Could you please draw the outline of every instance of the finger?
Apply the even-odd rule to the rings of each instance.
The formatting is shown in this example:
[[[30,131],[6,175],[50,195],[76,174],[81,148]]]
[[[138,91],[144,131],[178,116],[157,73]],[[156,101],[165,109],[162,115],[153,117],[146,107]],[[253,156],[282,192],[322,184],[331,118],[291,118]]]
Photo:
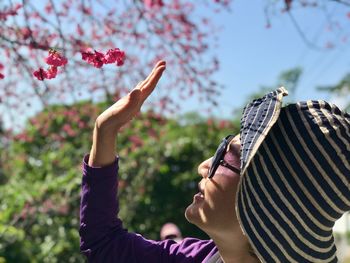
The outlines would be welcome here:
[[[140,81],[135,87],[134,89],[138,89],[142,86],[143,82],[144,81]]]
[[[141,87],[141,96],[143,101],[152,93],[155,88],[165,69],[166,68],[165,65],[161,65],[163,66],[158,67],[154,73],[154,75],[150,78],[149,82]]]
[[[162,60],[160,61],[158,61],[156,65],[153,68],[151,72],[147,77],[142,83],[142,84],[146,85],[154,75],[156,70],[161,66],[166,65],[166,62]]]

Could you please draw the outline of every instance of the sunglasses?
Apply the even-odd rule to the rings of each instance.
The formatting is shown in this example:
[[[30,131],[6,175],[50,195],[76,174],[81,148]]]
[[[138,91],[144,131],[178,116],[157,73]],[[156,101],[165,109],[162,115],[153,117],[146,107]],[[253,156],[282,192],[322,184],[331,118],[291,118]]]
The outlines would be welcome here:
[[[228,163],[224,161],[224,155],[230,142],[235,136],[233,135],[229,135],[223,139],[217,149],[212,159],[211,165],[208,174],[208,178],[212,178],[214,175],[219,165],[221,165],[227,168],[236,173],[240,174],[240,169],[237,168],[228,164]]]

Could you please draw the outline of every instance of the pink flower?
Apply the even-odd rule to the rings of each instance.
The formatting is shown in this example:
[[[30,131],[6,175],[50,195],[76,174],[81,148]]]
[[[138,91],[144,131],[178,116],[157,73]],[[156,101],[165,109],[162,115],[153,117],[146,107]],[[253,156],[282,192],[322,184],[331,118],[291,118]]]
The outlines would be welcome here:
[[[116,61],[116,65],[119,66],[123,65],[124,63],[125,56],[125,52],[120,50],[119,48],[115,48],[107,51],[106,55],[104,56],[105,62],[105,64],[115,63]]]
[[[155,6],[161,7],[165,5],[164,4],[162,0],[145,0],[143,1],[145,6],[149,8],[151,8]]]
[[[120,50],[117,48],[115,49],[109,49],[104,57],[106,65],[107,64],[108,64],[116,62],[116,56],[117,58],[116,50]]]
[[[21,4],[17,4],[14,6],[13,13],[15,15],[16,15],[18,10],[22,8],[24,6]]]
[[[82,52],[82,58],[83,60],[97,68],[101,68],[103,65],[105,61],[104,58],[104,54],[95,50],[94,53],[90,52]]]
[[[133,135],[129,137],[129,140],[134,144],[132,145],[136,148],[140,147],[144,144],[143,140],[139,137],[135,135]]]
[[[104,54],[95,50],[94,58],[93,61],[93,65],[97,68],[101,68],[105,62],[104,55]]]
[[[118,66],[122,66],[124,64],[125,54],[123,51],[123,55],[118,57],[117,56],[117,61],[116,65]]]
[[[19,34],[20,32],[20,34],[24,40],[28,39],[31,35],[31,30],[29,28],[25,27],[26,28],[21,28]]]
[[[81,11],[86,15],[92,15],[92,9],[90,8],[88,8],[84,6],[82,6]]]
[[[143,1],[145,6],[149,8],[153,7],[152,6],[152,2],[154,1],[150,0],[145,0]]]
[[[45,7],[45,10],[47,14],[51,14],[53,10],[53,8],[51,4],[52,3],[47,3]]]
[[[66,132],[67,135],[71,137],[75,136],[76,134],[76,133],[69,124],[65,124],[62,128],[64,132]]]
[[[89,52],[81,52],[82,58],[83,60],[88,62],[88,64],[90,60],[93,60],[94,54],[95,53]]]
[[[0,72],[0,79],[4,79],[5,77],[5,75]],[[4,68],[3,64],[0,63],[0,70],[1,72]]]
[[[54,67],[62,66],[66,65],[68,61],[66,61],[68,60],[64,57],[58,52],[54,50],[50,50],[49,53],[49,55],[46,59],[45,57],[45,62],[49,65],[56,66]]]
[[[55,66],[51,66],[47,71],[47,79],[51,79],[56,77],[57,73],[57,67]]]
[[[38,80],[42,81],[48,77],[47,74],[47,73],[44,69],[40,68],[39,69],[39,70],[33,72],[33,74]]]
[[[57,76],[58,68],[59,66],[63,66],[67,64],[67,58],[61,55],[58,51],[51,49],[50,48],[48,58],[45,58],[46,63],[51,66],[46,70],[42,69],[44,68],[39,68],[39,70],[34,71],[33,74],[38,80],[42,81],[45,79],[52,79],[56,77]]]
[[[350,19],[350,12],[347,13],[347,18]]]
[[[4,10],[5,11],[0,11],[0,20],[6,21],[8,17],[9,16],[13,16],[17,15],[17,11],[21,8],[22,8],[22,5],[20,4],[16,4],[12,9]]]
[[[119,48],[116,48],[108,50],[106,54],[104,54],[95,50],[94,53],[89,51],[87,52],[81,52],[83,60],[97,68],[101,68],[104,64],[107,64],[116,63],[117,66],[120,66],[124,64],[125,54],[125,52],[120,50]]]

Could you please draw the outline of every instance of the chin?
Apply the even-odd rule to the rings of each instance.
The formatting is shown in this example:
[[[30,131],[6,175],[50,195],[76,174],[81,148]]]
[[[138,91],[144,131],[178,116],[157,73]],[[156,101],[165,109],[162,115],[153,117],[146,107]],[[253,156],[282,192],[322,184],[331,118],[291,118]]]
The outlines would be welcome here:
[[[210,236],[211,230],[210,232],[211,226],[210,228],[209,222],[203,222],[205,221],[200,215],[198,207],[195,206],[197,205],[192,204],[188,206],[185,211],[185,217],[189,223],[190,223],[194,225],[203,231],[209,236]]]
[[[193,224],[197,224],[195,223],[198,219],[198,212],[196,213],[194,211],[195,210],[193,206],[193,204],[191,204],[186,208],[185,213],[185,217],[187,220],[189,222]],[[197,214],[197,216],[196,216],[194,215]],[[197,220],[195,220],[196,218],[197,217]]]
[[[193,224],[202,229],[204,223],[201,217],[199,212],[199,208],[198,205],[192,203],[186,208],[185,213],[185,217],[187,220],[189,222]]]

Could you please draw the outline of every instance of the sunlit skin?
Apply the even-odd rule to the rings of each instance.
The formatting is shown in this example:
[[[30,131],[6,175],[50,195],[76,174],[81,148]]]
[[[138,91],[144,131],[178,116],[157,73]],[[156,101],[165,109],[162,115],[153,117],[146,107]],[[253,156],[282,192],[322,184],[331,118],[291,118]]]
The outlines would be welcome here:
[[[202,178],[199,183],[199,190],[203,193],[203,197],[199,194],[195,195],[193,202],[186,210],[185,217],[192,223],[213,234],[221,231],[221,225],[228,226],[234,223],[232,219],[236,219],[234,204],[235,195],[240,176],[224,166],[219,166],[213,178],[207,178],[211,162],[211,158],[201,162],[198,168],[198,173]],[[224,159],[228,161],[232,165],[236,167],[240,167],[240,161],[239,157],[240,145],[239,136],[236,136],[232,141],[230,145],[230,152],[225,154]]]
[[[196,200],[186,209],[186,218],[192,223],[196,225],[208,234],[216,244],[225,263],[242,262],[259,262],[249,254],[249,247],[247,238],[243,234],[239,226],[235,212],[234,206],[235,196],[239,180],[239,175],[224,167],[219,166],[213,178],[211,179],[206,178],[210,162],[210,158],[199,165],[198,172],[202,177],[200,184],[200,189],[202,189],[204,194],[203,198],[197,195]],[[133,119],[138,113],[144,102],[154,90],[166,67],[165,61],[159,61],[146,79],[138,84],[131,92],[103,112],[96,120],[93,135],[93,142],[88,163],[90,166],[99,167],[110,165],[114,162],[116,154],[116,139],[121,127]],[[225,153],[225,160],[232,165],[239,167],[239,137],[235,137],[230,146],[230,153]]]
[[[214,240],[225,263],[232,262],[260,262],[257,258],[252,256],[249,252],[250,248],[248,240],[241,230],[235,211],[235,197],[239,182],[240,175],[223,166],[219,166],[214,176],[209,180],[208,173],[211,163],[211,158],[201,163],[198,168],[198,173],[202,178],[199,184],[199,193],[195,195],[192,203],[187,208],[185,214],[188,221],[196,225],[208,234]],[[224,155],[224,160],[231,165],[236,167],[240,167],[240,139],[238,134],[232,140],[229,146],[229,151]]]

